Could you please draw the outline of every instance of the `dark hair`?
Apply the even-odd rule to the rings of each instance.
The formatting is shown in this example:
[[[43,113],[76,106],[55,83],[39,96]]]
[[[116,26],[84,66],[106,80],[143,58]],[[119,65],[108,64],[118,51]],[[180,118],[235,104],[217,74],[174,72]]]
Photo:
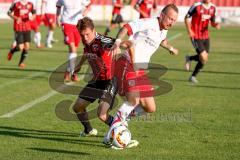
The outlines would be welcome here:
[[[82,18],[82,19],[78,21],[77,28],[79,31],[85,30],[86,28],[90,28],[92,31],[95,27],[94,28],[94,24],[92,20],[92,19],[89,18],[89,17],[86,17]]]
[[[162,9],[162,13],[166,14],[167,12],[170,8],[174,10],[174,11],[178,13],[178,9],[176,5],[172,3],[167,5]]]

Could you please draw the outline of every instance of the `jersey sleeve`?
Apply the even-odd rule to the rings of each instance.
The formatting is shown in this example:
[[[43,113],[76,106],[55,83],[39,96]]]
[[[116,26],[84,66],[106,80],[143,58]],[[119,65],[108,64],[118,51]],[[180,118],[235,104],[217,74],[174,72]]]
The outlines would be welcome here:
[[[195,4],[193,5],[192,5],[186,15],[186,18],[191,18],[196,11],[196,9],[197,5]]]
[[[146,19],[139,19],[128,23],[123,26],[128,30],[128,35],[131,35],[136,33],[140,31],[143,31],[149,29],[153,27],[154,21],[156,19],[152,19],[146,18],[148,19],[144,18]]]
[[[143,0],[137,0],[136,4],[134,5],[138,7],[139,7]]]
[[[15,5],[17,3],[13,2],[15,3],[12,3],[8,11],[8,13],[12,13],[14,11]]]
[[[214,7],[214,11],[213,15],[212,15],[210,20],[211,20],[212,23],[216,23],[216,7]]]

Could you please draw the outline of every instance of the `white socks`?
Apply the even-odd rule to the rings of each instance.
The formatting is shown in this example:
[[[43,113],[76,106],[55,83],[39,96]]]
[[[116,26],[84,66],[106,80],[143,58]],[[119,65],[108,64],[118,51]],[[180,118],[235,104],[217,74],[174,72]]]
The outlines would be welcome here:
[[[73,74],[75,67],[76,61],[77,53],[69,53],[68,61],[68,65],[67,70],[69,73]]]
[[[34,41],[37,47],[40,47],[41,45],[41,33],[40,32],[36,32],[34,36]]]
[[[48,31],[47,40],[47,44],[51,44],[51,43],[53,39],[53,34],[54,32],[50,30]]]

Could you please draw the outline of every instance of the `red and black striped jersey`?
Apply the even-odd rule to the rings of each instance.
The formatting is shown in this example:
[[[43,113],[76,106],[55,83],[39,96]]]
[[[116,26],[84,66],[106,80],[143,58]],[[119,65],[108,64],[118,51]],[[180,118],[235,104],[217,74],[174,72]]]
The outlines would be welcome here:
[[[30,18],[30,13],[35,14],[35,9],[34,11],[33,3],[29,1],[28,1],[25,3],[21,1],[17,1],[13,2],[8,12],[9,13],[13,13],[15,17],[17,17],[21,19],[21,21],[20,22],[15,19],[14,20],[14,30],[17,31],[30,31],[31,29],[30,21],[29,16]]]
[[[123,8],[118,6],[123,6],[123,4],[122,0],[114,0],[112,1],[113,3],[113,9],[112,14],[120,14],[121,13],[121,9],[121,8]]]
[[[151,12],[152,8],[156,8],[156,5],[155,0],[138,0],[136,4],[136,5],[139,9],[140,10],[144,12],[148,15],[148,17],[144,17],[140,12],[140,18],[150,18],[151,16]]]
[[[115,39],[97,34],[96,37],[92,43],[88,45],[89,44],[84,44],[84,55],[87,59],[92,69],[94,77],[92,78],[95,80],[108,80],[112,79],[113,76],[112,71],[112,54],[109,54],[110,49],[114,43],[115,41]]]
[[[202,2],[198,2],[191,6],[186,16],[188,18],[192,18],[191,23],[191,28],[195,34],[194,39],[207,39],[209,38],[209,34],[208,29],[209,22],[215,22],[216,12],[216,7],[211,2],[208,6],[204,5]]]

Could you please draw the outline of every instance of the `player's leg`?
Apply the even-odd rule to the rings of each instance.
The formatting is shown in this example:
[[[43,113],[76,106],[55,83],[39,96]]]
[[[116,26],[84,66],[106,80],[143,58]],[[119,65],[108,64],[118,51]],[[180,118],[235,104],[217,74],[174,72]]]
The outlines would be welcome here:
[[[109,27],[107,27],[104,33],[104,35],[108,35],[109,31],[110,33],[112,29],[116,27],[117,27],[117,20],[116,22],[117,18],[117,14],[113,14],[112,17],[112,19],[110,23]]]
[[[14,53],[18,51],[22,51],[24,47],[24,37],[23,32],[16,32],[15,30],[15,37],[16,43],[15,47],[11,48],[7,56],[7,59],[10,61],[11,60],[13,55],[14,55]]]
[[[68,47],[68,51],[69,49],[68,56],[68,63],[67,70],[65,74],[64,80],[67,81],[69,81],[71,76],[72,81],[79,81],[77,76],[78,75],[73,73],[76,65],[77,54],[77,50],[80,40],[80,35],[77,29],[74,25],[65,25],[63,26],[64,40],[66,45],[67,43]]]
[[[204,43],[204,40],[197,40],[196,43],[197,47],[196,50],[198,54],[199,52],[199,58],[196,66],[195,67],[195,68],[192,74],[189,79],[190,82],[194,83],[198,83],[198,79],[197,81],[196,77],[200,71],[203,67],[205,63],[206,63],[208,58],[208,54],[206,46]]]
[[[47,20],[48,32],[46,40],[46,47],[51,48],[52,48],[52,43],[54,31],[56,27],[56,22],[55,24],[56,20],[55,21],[56,17],[54,14],[46,14],[45,16],[47,17],[45,17]]]
[[[20,59],[19,64],[18,64],[20,68],[24,68],[25,66],[24,61],[26,58],[27,57],[30,46],[31,38],[31,32],[29,31],[25,32],[24,33],[24,37],[23,35],[24,39],[24,50],[23,48],[22,53]]]
[[[196,55],[191,55],[193,56],[186,55],[185,60],[185,68],[188,72],[190,69],[191,65],[191,61],[195,61],[198,62],[199,60],[199,54],[197,50],[198,46],[197,40],[196,40],[192,38],[190,39],[193,46],[197,53]]]
[[[86,110],[87,106],[92,102],[90,102],[79,97],[76,101],[73,107],[73,110],[76,114],[78,119],[84,127],[84,132],[83,130],[80,134],[80,136],[86,136],[91,135],[89,136],[93,135],[91,136],[97,135],[97,130],[92,127],[89,121],[88,114],[88,112]]]

